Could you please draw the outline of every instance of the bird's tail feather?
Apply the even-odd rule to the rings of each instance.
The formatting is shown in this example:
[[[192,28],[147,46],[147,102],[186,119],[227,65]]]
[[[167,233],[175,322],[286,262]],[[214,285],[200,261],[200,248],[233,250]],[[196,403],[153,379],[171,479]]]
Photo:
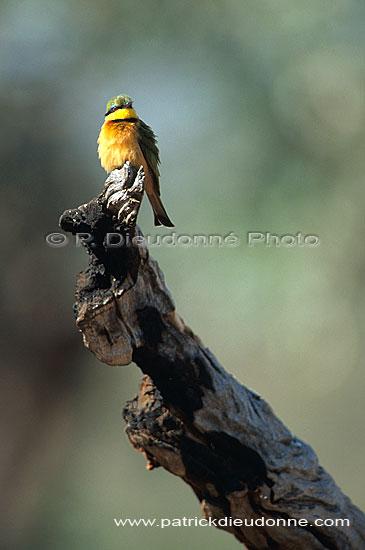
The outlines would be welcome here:
[[[156,193],[152,194],[147,194],[149,200],[153,210],[154,214],[154,220],[155,226],[163,225],[167,227],[174,227],[174,225],[170,219],[162,203],[160,196]]]

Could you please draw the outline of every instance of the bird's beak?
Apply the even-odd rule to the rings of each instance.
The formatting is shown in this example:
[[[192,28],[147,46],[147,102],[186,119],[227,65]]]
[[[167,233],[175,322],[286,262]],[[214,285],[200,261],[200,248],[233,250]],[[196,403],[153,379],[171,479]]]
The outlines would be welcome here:
[[[131,101],[125,104],[126,109],[127,108],[131,108],[133,104],[133,101]]]

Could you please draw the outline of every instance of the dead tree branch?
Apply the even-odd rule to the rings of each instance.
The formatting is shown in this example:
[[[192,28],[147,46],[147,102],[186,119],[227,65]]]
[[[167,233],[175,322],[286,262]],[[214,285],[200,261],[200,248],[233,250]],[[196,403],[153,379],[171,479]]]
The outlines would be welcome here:
[[[216,522],[225,518],[233,518],[219,526],[230,532],[251,550],[360,550],[365,548],[365,518],[358,508],[344,495],[326,471],[320,467],[314,450],[292,434],[274,414],[271,408],[259,395],[240,384],[229,374],[176,313],[175,306],[156,261],[150,257],[139,228],[135,225],[144,187],[144,170],[135,171],[128,162],[122,169],[114,171],[108,179],[103,192],[99,197],[76,209],[66,211],[59,221],[62,229],[81,235],[89,255],[89,267],[78,276],[75,310],[78,326],[83,335],[84,343],[104,364],[122,366],[134,361],[144,374],[140,392],[123,407],[127,434],[132,445],[146,456],[149,468],[160,466],[180,477],[191,486],[201,502],[204,515]],[[350,526],[338,524],[314,524],[318,520],[349,520]],[[278,525],[278,520],[298,520],[297,526]],[[259,520],[257,526],[244,526],[244,521]]]

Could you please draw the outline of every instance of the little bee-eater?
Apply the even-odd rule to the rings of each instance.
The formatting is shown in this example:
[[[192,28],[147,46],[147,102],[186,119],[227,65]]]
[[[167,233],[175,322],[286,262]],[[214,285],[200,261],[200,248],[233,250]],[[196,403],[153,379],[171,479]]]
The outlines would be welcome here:
[[[142,165],[145,173],[145,189],[153,210],[155,225],[163,225],[169,227],[174,227],[163,205],[160,197],[159,172],[159,151],[157,146],[156,137],[152,129],[140,119],[133,107],[133,101],[128,95],[119,95],[114,97],[107,103],[104,123],[101,128],[98,140],[98,154],[103,168],[108,172],[122,167],[127,160],[137,169]]]

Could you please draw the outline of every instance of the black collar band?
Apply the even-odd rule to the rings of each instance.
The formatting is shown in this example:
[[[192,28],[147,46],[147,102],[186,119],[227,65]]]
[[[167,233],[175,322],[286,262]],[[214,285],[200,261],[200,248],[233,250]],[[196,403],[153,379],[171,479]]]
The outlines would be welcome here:
[[[129,122],[131,123],[138,122],[138,119],[136,118],[124,118],[122,119],[115,119],[107,122],[117,123],[115,122]]]

